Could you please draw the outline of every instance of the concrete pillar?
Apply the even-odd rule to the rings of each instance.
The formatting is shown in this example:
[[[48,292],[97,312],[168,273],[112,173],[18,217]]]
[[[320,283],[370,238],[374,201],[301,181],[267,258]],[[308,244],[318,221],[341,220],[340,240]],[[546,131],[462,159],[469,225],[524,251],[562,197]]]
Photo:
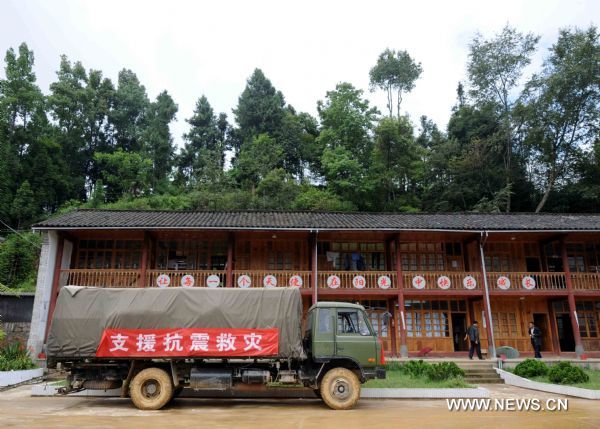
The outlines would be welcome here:
[[[31,356],[35,360],[44,349],[51,308],[56,297],[53,293],[54,288],[57,295],[59,287],[65,285],[67,280],[65,275],[60,275],[57,279],[55,276],[60,237],[56,231],[43,232],[43,239],[38,271],[30,331],[27,346]],[[70,267],[71,258],[73,247],[73,243],[67,240],[64,240],[61,253],[61,260],[59,263],[59,268],[66,269]],[[58,284],[54,287],[55,279]]]
[[[578,357],[585,353],[579,330],[579,324],[577,316],[575,298],[573,293],[572,282],[565,241],[563,237],[560,241],[561,253],[563,268],[565,275],[565,279],[568,296],[569,311],[575,344],[575,350]]]

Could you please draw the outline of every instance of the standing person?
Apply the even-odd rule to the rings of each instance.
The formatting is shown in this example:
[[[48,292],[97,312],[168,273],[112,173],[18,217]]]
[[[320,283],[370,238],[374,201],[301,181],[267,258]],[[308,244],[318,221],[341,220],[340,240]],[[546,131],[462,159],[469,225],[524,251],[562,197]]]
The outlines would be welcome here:
[[[535,326],[534,322],[529,322],[529,333],[531,341],[535,354],[535,358],[539,359],[543,358],[542,357],[540,352],[542,343],[541,332],[540,328]]]
[[[470,342],[469,359],[472,359],[475,350],[479,359],[482,360],[481,348],[480,343],[480,339],[478,327],[478,321],[473,321],[472,325],[468,328],[467,333],[465,337],[465,341],[468,338]]]

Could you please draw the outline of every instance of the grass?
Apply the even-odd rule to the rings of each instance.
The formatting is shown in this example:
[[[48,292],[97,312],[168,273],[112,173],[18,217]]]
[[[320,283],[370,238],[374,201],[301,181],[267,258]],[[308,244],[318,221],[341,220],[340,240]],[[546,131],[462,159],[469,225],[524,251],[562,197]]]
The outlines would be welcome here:
[[[590,378],[589,381],[584,383],[568,384],[570,386],[588,389],[595,390],[600,390],[600,370],[583,369],[585,373],[587,373]],[[533,381],[551,384],[556,384],[549,381],[548,376],[539,376],[537,377],[529,378]],[[505,369],[514,374],[514,369]]]
[[[460,378],[441,381],[432,381],[425,377],[412,377],[396,369],[388,369],[386,379],[381,380],[379,379],[369,381],[362,386],[365,388],[466,388],[473,387]]]

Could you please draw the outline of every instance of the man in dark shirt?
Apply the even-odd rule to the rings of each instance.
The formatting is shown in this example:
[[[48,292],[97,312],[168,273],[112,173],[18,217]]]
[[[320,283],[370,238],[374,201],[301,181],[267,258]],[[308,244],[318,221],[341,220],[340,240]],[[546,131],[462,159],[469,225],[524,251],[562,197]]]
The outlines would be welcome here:
[[[541,335],[541,331],[533,322],[529,322],[529,333],[532,345],[534,349],[535,354],[535,358],[541,359],[542,357],[540,352],[541,350],[542,340]]]
[[[465,339],[468,338],[470,342],[469,359],[472,359],[475,351],[477,352],[477,355],[480,360],[484,359],[482,357],[480,343],[480,339],[478,327],[478,321],[473,321],[472,325],[468,328],[467,333]]]

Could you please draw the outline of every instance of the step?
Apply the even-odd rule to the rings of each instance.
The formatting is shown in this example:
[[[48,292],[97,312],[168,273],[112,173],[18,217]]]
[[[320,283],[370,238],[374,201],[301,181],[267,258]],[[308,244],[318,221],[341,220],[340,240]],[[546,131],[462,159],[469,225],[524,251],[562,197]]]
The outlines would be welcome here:
[[[469,383],[470,384],[504,384],[504,380],[501,378],[491,378],[471,379],[465,378],[465,382]]]

